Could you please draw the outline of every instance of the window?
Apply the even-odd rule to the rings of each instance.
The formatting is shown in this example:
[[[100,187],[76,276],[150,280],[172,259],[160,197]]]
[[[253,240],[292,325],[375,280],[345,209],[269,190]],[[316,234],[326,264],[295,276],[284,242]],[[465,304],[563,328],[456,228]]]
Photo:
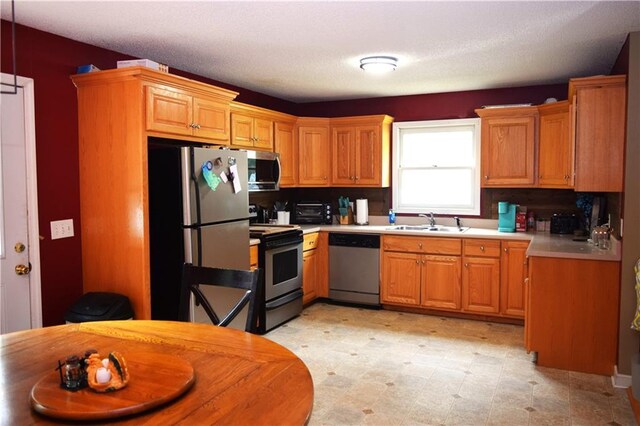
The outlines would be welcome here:
[[[425,213],[432,212],[440,214],[480,215],[480,119],[467,119],[409,122],[397,122],[393,124],[393,189],[392,196],[394,211],[401,213]]]

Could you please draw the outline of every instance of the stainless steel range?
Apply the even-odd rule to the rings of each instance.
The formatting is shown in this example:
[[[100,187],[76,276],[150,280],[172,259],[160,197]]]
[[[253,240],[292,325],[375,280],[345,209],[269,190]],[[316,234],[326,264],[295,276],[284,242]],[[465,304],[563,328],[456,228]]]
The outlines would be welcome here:
[[[260,267],[264,269],[264,287],[261,313],[260,318],[260,333],[264,333],[299,315],[302,310],[302,261],[303,241],[302,232],[299,226],[291,225],[262,225],[258,226],[250,226],[250,237],[261,239],[258,247]]]

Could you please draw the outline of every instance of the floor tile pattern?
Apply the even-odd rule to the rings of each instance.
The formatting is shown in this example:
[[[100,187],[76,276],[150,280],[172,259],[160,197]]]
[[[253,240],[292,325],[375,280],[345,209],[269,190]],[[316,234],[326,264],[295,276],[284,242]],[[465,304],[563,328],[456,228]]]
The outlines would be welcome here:
[[[635,420],[624,389],[613,388],[609,377],[578,373],[536,366],[523,348],[523,327],[512,325],[341,306],[318,302],[303,311],[302,315],[265,336],[290,349],[306,363],[314,380],[315,400],[310,425],[614,425],[636,425]]]

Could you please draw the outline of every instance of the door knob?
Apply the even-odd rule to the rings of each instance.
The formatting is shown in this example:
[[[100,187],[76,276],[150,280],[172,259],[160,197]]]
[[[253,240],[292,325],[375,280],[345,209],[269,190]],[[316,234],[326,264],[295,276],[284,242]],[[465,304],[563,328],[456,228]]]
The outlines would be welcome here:
[[[30,273],[30,266],[29,266],[21,264],[15,266],[15,273],[18,275],[26,275]]]

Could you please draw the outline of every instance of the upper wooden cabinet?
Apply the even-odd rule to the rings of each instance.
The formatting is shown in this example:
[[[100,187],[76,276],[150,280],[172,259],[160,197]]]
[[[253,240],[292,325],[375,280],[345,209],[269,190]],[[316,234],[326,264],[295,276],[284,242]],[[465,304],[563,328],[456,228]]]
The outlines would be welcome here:
[[[538,114],[537,106],[525,107],[497,108],[476,109],[476,113],[481,117],[481,168],[482,172],[481,183],[482,187],[530,187],[535,185],[535,155],[536,125]]]
[[[571,114],[572,105],[567,101],[563,101],[538,106],[539,116],[538,166],[538,187],[549,188],[573,188],[574,176],[574,141],[572,137]]]
[[[299,163],[298,186],[306,186],[321,187],[330,185],[331,161],[331,147],[329,141],[329,126],[330,120],[327,118],[299,118],[297,123],[298,143],[298,159]]]
[[[608,192],[623,192],[626,109],[626,75],[581,78],[571,79],[569,83],[569,99],[575,104],[575,139],[576,149],[575,172],[575,191]]]
[[[274,133],[274,151],[279,153],[281,166],[280,187],[293,187],[297,186],[298,180],[298,153],[297,140],[295,132],[295,122],[276,122]]]
[[[230,132],[230,110],[229,103],[234,96],[220,97],[216,91],[208,96],[202,93],[193,93],[187,88],[177,87],[166,84],[155,84],[149,81],[145,86],[146,112],[146,130],[159,136],[176,135],[209,140],[214,143],[228,144]]]
[[[237,102],[231,102],[231,146],[235,147],[270,151],[274,151],[274,121],[282,114],[273,111]]]
[[[77,89],[78,107],[79,169],[83,282],[85,292],[96,291],[120,293],[127,296],[132,303],[135,319],[151,319],[149,209],[148,170],[148,137],[153,136],[206,144],[217,143],[228,144],[229,104],[237,93],[177,76],[139,67],[130,67],[72,76]],[[190,127],[193,123],[201,125],[199,129]]]
[[[390,163],[390,128],[393,118],[386,115],[367,116],[336,118],[331,119],[332,172],[331,177],[331,186],[350,186],[389,187]]]

